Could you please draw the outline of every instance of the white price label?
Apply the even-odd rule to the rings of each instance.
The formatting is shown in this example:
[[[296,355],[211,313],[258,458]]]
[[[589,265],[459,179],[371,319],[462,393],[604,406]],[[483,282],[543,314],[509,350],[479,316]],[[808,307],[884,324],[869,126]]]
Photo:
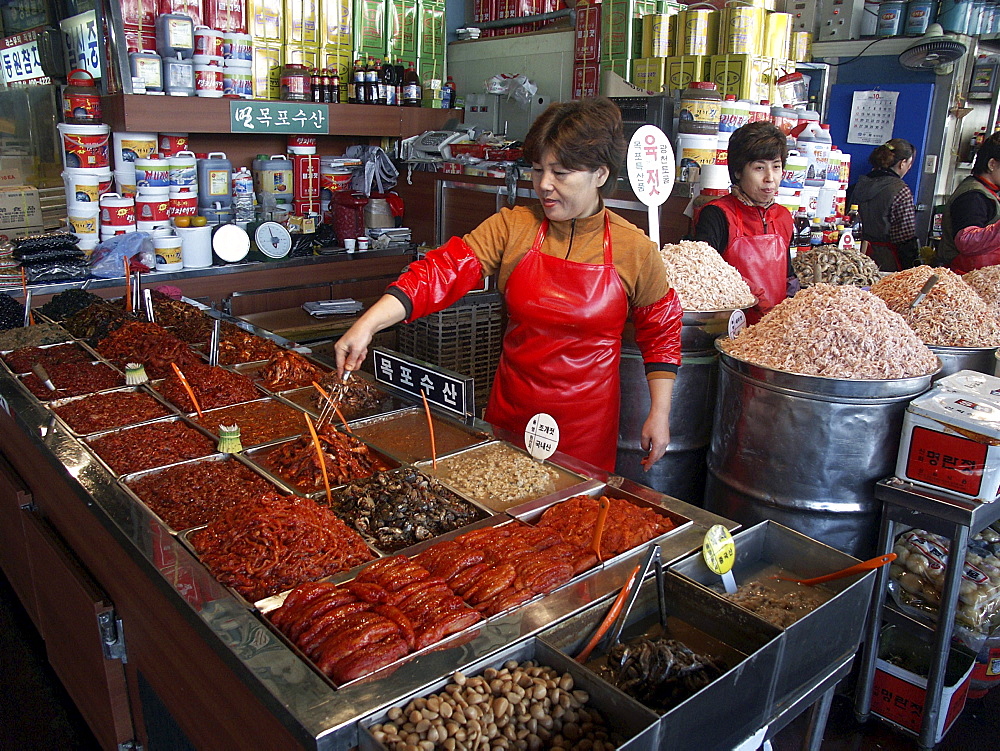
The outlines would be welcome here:
[[[747,320],[743,310],[734,310],[729,318],[728,327],[728,335],[730,339],[734,339],[747,325]]]
[[[530,418],[524,432],[525,446],[530,455],[540,461],[546,460],[556,451],[559,441],[559,427],[553,417],[545,413],[539,413]]]

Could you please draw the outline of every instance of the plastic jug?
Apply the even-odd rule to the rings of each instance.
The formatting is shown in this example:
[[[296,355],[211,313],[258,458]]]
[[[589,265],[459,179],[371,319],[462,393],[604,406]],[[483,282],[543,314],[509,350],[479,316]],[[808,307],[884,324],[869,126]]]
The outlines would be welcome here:
[[[820,134],[822,130],[817,123],[810,123],[799,135],[796,141],[796,148],[802,156],[806,157],[808,161],[805,184],[809,187],[822,187],[826,179],[831,144],[829,140],[824,140]],[[825,137],[829,139],[828,132]]]
[[[206,158],[198,159],[197,164],[198,194],[199,207],[206,208],[218,203],[227,208],[232,204],[232,164],[224,152],[210,152]]]

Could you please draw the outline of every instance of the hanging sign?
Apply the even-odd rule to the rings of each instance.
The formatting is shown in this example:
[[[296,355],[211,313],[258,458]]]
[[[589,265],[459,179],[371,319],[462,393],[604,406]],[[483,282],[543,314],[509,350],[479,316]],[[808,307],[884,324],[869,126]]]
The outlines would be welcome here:
[[[648,207],[649,221],[649,236],[658,247],[660,247],[658,207],[666,201],[670,194],[675,178],[675,162],[673,150],[666,135],[657,127],[649,124],[639,127],[628,144],[627,167],[630,184],[636,197]]]
[[[238,133],[329,134],[329,113],[328,105],[277,101],[241,101],[230,101],[231,132]]]
[[[474,380],[446,370],[433,367],[428,364],[393,351],[374,349],[372,353],[376,380],[406,392],[419,398],[423,389],[428,401],[446,410],[456,413],[464,418],[475,414]]]
[[[75,69],[83,69],[96,79],[101,78],[101,52],[102,48],[101,39],[97,27],[96,14],[94,9],[63,20],[59,25],[64,34],[70,70]]]
[[[896,108],[899,92],[876,90],[854,92],[850,116],[847,142],[852,143],[878,146],[891,139],[894,127]]]

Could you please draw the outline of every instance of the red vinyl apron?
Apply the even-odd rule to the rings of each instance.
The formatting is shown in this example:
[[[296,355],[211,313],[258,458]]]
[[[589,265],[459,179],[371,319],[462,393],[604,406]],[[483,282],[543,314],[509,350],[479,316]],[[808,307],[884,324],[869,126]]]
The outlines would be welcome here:
[[[543,220],[532,247],[511,273],[504,291],[509,322],[501,356],[484,419],[521,436],[530,417],[542,411],[554,416],[561,430],[558,450],[612,472],[616,458],[620,395],[619,364],[622,331],[628,315],[627,295],[613,263],[609,219],[606,214],[604,232],[604,264],[584,264],[544,254],[540,250],[548,229],[548,220]]]
[[[729,219],[730,241],[723,258],[738,270],[751,287],[751,291],[758,297],[758,304],[747,312],[748,323],[755,323],[787,296],[787,242],[778,234],[749,234],[743,223],[741,212],[729,209],[720,204]]]

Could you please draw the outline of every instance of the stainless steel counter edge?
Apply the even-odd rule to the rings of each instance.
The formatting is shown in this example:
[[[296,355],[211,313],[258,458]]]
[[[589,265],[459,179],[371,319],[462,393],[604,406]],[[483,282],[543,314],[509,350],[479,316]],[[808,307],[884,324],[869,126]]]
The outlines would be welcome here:
[[[28,396],[8,375],[0,376],[0,391],[14,420],[43,452],[63,466],[68,483],[79,491],[80,498],[157,586],[263,703],[307,747],[322,749],[347,749],[357,744],[357,720],[431,683],[470,662],[489,655],[518,640],[534,634],[614,593],[623,583],[640,550],[626,560],[607,567],[492,622],[461,638],[462,644],[450,645],[417,657],[370,681],[335,690],[308,665],[304,663],[255,615],[230,595],[162,524],[115,483],[113,476],[40,404]],[[664,543],[664,560],[674,560],[700,547],[704,530],[716,523],[732,524],[701,509],[637,486],[645,497],[652,497],[695,522]]]
[[[350,254],[345,252],[328,255],[296,257],[269,261],[247,261],[214,265],[202,268],[184,269],[172,272],[152,271],[142,276],[145,285],[165,283],[200,277],[239,273],[248,271],[313,265],[327,263],[341,263],[373,258],[413,255],[410,248],[404,249],[376,250],[363,251]],[[93,277],[86,280],[28,286],[33,295],[51,295],[71,289],[79,288],[87,282],[87,289],[92,290],[123,286],[124,277],[102,278]],[[3,292],[15,297],[24,297],[19,286],[7,289]]]

